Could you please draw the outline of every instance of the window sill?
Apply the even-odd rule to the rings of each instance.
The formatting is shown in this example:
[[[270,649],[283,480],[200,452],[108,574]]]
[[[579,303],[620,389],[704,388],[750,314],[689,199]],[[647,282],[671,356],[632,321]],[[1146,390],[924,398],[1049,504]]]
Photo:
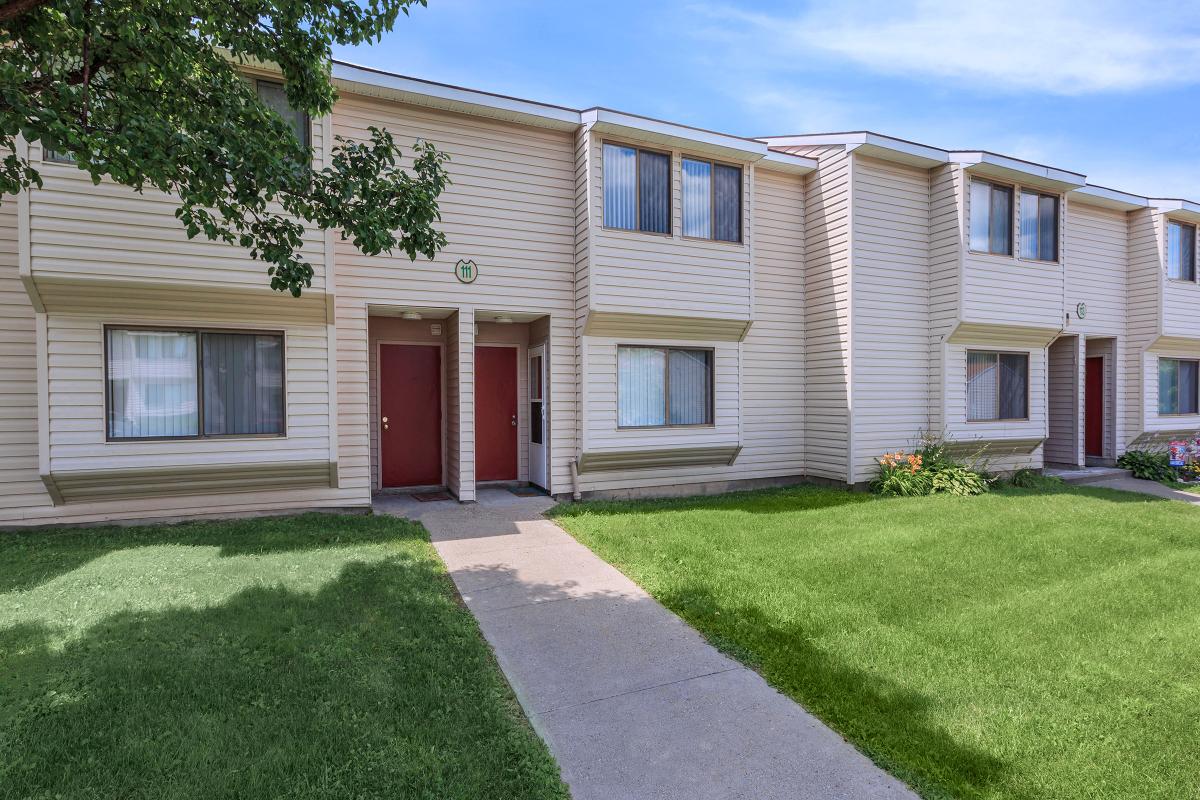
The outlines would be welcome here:
[[[655,431],[678,430],[715,429],[717,426],[713,423],[700,423],[696,424],[657,425],[635,426],[617,426],[617,431]]]
[[[637,229],[616,228],[605,225],[601,225],[601,229],[605,232],[613,233],[621,235],[642,236],[649,236],[667,239],[671,239],[675,238],[673,232],[662,232],[644,231]]]
[[[289,436],[285,433],[282,434],[255,434],[199,435],[138,437],[105,437],[105,444],[121,444],[130,443],[143,444],[149,442],[176,442],[185,441],[192,442],[215,441],[233,441],[246,440],[253,441],[276,440],[286,440]]]
[[[1008,423],[1028,423],[1032,420],[1028,417],[1024,418],[1011,418],[989,419],[984,420],[978,419],[968,419],[965,421],[969,424],[985,424]]]
[[[736,242],[696,236],[681,235],[681,239],[685,241],[699,243],[710,244],[732,248],[742,249],[746,247],[746,243],[743,241]]]

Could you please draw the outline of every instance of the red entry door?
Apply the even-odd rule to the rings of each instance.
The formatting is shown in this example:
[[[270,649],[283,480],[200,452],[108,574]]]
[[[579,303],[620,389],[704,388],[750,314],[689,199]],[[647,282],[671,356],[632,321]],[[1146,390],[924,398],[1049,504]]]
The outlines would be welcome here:
[[[381,478],[383,487],[429,486],[442,484],[441,363],[440,347],[427,345],[401,345],[381,344],[379,353]]]
[[[475,379],[476,481],[516,480],[518,476],[517,379],[517,348],[478,346],[475,351]]]
[[[1086,362],[1085,391],[1085,453],[1089,456],[1102,457],[1104,436],[1104,359],[1100,357],[1087,357]]]

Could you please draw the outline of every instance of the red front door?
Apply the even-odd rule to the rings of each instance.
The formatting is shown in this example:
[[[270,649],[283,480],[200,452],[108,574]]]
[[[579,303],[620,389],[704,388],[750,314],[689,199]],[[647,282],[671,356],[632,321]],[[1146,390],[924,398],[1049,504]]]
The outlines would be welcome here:
[[[516,480],[518,476],[517,381],[517,349],[513,347],[494,347],[480,346],[475,349],[476,481]]]
[[[1086,362],[1085,401],[1085,452],[1087,456],[1102,457],[1104,436],[1104,359],[1100,357],[1087,357]]]
[[[379,378],[381,474],[383,487],[442,485],[441,399],[440,394],[441,378],[440,347],[427,345],[400,345],[382,344],[379,353]]]

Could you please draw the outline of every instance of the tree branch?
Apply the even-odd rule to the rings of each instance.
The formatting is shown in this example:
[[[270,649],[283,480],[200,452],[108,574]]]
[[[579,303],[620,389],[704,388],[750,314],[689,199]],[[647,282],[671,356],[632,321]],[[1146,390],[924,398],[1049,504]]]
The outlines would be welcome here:
[[[40,6],[47,4],[50,0],[6,0],[0,7],[0,23],[7,22],[20,16]]]

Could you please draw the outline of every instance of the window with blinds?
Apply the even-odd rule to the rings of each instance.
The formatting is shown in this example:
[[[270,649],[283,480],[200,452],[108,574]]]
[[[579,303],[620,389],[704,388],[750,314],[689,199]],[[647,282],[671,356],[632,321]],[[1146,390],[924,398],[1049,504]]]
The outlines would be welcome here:
[[[1160,358],[1158,362],[1159,370],[1159,391],[1158,406],[1160,414],[1169,415],[1194,414],[1200,413],[1200,361],[1169,358]]]
[[[1012,256],[1013,251],[1013,188],[972,178],[970,185],[970,249],[974,252]]]
[[[1028,420],[1028,390],[1029,356],[1025,353],[1008,353],[977,351],[967,351],[966,400],[968,421]]]
[[[1168,277],[1173,280],[1190,281],[1195,281],[1196,277],[1195,265],[1196,257],[1196,230],[1195,226],[1172,221],[1168,223],[1167,251],[1168,271]]]
[[[739,167],[690,158],[682,158],[681,165],[683,236],[737,243],[742,241],[742,171]]]
[[[239,436],[276,436],[285,434],[284,346],[282,334],[191,330],[106,329],[107,436],[110,440]]]
[[[1020,245],[1021,258],[1051,262],[1057,262],[1059,255],[1059,197],[1052,195],[1023,190],[1021,194],[1020,209]]]
[[[713,352],[705,349],[622,346],[618,348],[618,427],[627,428],[711,425],[713,418]]]
[[[667,154],[615,144],[604,144],[603,154],[604,225],[609,228],[666,234],[671,233],[671,157]]]

